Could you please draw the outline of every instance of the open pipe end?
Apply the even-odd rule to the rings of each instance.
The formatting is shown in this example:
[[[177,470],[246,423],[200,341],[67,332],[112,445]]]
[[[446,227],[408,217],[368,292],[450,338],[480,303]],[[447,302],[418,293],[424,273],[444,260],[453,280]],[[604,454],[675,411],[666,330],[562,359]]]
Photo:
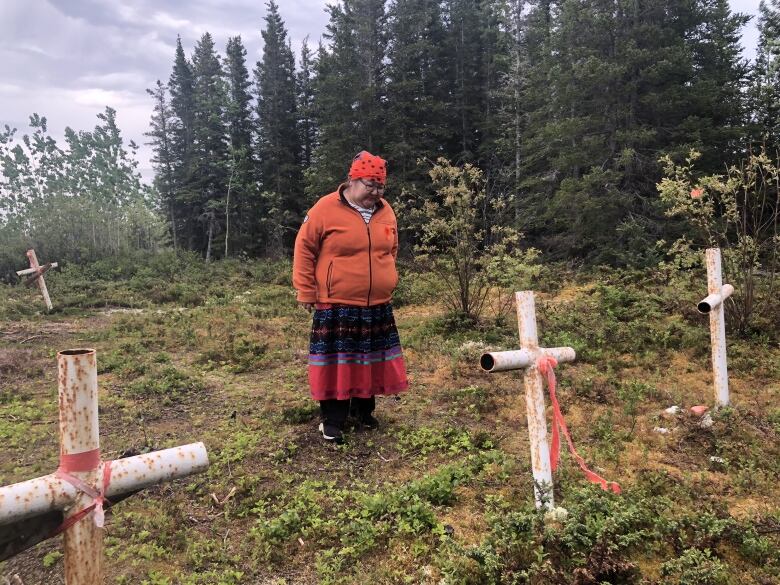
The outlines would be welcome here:
[[[697,309],[698,311],[703,314],[708,314],[712,311],[712,307],[709,302],[703,301],[699,303],[698,302]]]
[[[488,371],[492,371],[495,365],[495,361],[492,355],[488,353],[484,353],[480,358],[480,365],[483,370]]]
[[[73,356],[86,355],[90,354],[95,353],[95,349],[89,348],[83,348],[79,349],[75,349],[65,350],[58,352],[58,355],[65,356]]]

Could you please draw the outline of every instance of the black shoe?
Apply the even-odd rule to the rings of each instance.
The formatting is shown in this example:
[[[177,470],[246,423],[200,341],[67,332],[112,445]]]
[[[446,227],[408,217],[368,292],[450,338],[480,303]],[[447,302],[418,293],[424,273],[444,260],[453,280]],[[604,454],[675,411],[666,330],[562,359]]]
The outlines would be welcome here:
[[[374,430],[379,428],[379,422],[371,413],[368,413],[360,415],[359,420],[360,424],[365,428],[370,430]]]
[[[343,443],[343,434],[342,430],[335,426],[322,422],[319,426],[319,430],[322,434],[324,440],[338,444]]]

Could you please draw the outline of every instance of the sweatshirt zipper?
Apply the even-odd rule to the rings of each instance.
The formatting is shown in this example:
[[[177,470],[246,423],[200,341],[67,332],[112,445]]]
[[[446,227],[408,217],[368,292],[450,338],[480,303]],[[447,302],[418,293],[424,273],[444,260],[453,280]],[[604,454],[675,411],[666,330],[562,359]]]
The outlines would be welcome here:
[[[370,231],[369,226],[370,221],[373,217],[373,214],[371,219],[370,217],[368,223],[366,223],[366,228],[368,239],[369,273],[369,287],[367,301],[367,307],[370,307],[370,297],[373,283],[372,268],[372,264],[371,260],[372,256],[372,244]],[[362,213],[361,218],[362,220]]]
[[[381,208],[376,209],[369,220],[369,222],[365,222],[364,218],[360,212],[347,202],[343,202],[346,206],[359,215],[360,219],[365,223],[368,240],[369,274],[369,287],[367,299],[367,307],[370,307],[370,297],[373,284],[372,267],[371,257],[372,245],[369,223],[374,216]]]

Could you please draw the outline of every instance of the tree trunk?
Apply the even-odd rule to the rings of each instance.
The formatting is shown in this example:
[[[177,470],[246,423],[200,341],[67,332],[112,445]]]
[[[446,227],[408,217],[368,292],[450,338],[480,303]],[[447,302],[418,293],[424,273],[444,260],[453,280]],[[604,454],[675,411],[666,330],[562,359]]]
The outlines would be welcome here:
[[[225,235],[225,243],[224,258],[228,258],[229,248],[230,220],[230,197],[233,179],[235,174],[236,162],[234,159],[229,180],[226,199],[226,205],[225,212],[226,216]]]
[[[515,155],[515,187],[514,191],[515,197],[515,220],[520,216],[520,205],[519,188],[521,180],[521,147],[522,143],[521,126],[521,107],[520,84],[522,65],[522,48],[521,44],[522,40],[522,18],[523,2],[522,0],[514,6],[514,49],[515,55],[514,88],[514,109],[515,141],[514,145]]]
[[[171,228],[173,240],[174,251],[177,251],[178,247],[177,242],[177,233],[173,201],[169,201],[170,218],[171,224]]]
[[[465,154],[467,147],[467,140],[466,135],[467,131],[466,116],[465,78],[465,67],[464,56],[465,48],[464,25],[463,20],[461,17],[460,26],[460,56],[459,60],[461,95],[461,121],[462,143],[462,152]]]
[[[213,237],[214,223],[214,215],[212,211],[208,218],[208,236],[206,256],[205,260],[208,264],[211,259],[211,253]]]

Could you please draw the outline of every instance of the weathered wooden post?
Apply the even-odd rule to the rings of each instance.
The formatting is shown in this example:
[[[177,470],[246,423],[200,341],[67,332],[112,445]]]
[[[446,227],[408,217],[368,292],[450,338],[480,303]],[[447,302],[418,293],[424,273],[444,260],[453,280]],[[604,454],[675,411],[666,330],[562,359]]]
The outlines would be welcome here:
[[[23,522],[56,510],[64,511],[64,521],[56,533],[64,532],[64,560],[66,585],[100,585],[103,581],[103,502],[113,496],[119,496],[168,480],[207,470],[209,463],[204,443],[196,443],[122,459],[101,462],[99,444],[97,370],[95,349],[76,349],[58,352],[59,392],[60,465],[56,472],[42,477],[0,488],[0,525]]]
[[[489,372],[496,372],[520,369],[524,370],[523,378],[525,394],[536,507],[544,506],[551,510],[555,508],[554,501],[550,449],[548,444],[543,383],[542,375],[537,364],[541,356],[549,356],[560,362],[573,362],[576,357],[574,349],[569,347],[539,348],[534,295],[532,291],[515,292],[520,344],[521,350],[485,353],[481,356],[480,364],[483,369]]]
[[[44,278],[44,274],[49,270],[58,266],[56,262],[40,266],[34,249],[29,249],[26,254],[30,263],[30,268],[25,270],[17,271],[17,276],[32,275],[25,281],[25,285],[30,286],[34,283],[38,283],[37,284],[46,304],[48,310],[51,311],[53,307],[49,295]]]
[[[725,313],[723,304],[734,292],[733,286],[729,284],[722,284],[721,259],[721,253],[719,248],[711,248],[706,250],[706,263],[708,279],[708,296],[698,303],[697,308],[701,314],[709,314],[711,338],[711,349],[715,395],[715,402],[717,406],[726,406],[730,403],[728,380],[726,343],[725,332]]]

